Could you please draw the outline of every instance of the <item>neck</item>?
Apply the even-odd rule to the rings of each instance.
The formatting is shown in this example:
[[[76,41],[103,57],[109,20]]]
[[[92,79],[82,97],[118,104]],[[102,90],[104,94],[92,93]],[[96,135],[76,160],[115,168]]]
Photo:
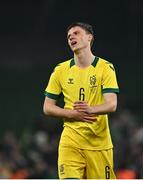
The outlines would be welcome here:
[[[91,65],[94,60],[95,56],[92,54],[91,50],[86,51],[88,50],[82,51],[84,50],[80,51],[76,53],[74,53],[74,57],[76,65],[82,68],[85,68]]]

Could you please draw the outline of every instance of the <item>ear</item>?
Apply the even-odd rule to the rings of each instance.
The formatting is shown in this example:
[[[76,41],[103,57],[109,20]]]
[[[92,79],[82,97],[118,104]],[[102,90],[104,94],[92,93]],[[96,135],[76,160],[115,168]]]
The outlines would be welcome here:
[[[93,37],[93,35],[91,34],[89,34],[88,39],[90,41],[90,43]]]

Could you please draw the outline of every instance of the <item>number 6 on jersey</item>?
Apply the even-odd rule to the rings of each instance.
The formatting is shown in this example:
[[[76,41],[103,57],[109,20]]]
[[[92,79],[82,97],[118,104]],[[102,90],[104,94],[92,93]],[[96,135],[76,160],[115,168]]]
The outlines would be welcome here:
[[[85,99],[84,88],[80,88],[79,93],[79,99],[80,101],[84,101]]]

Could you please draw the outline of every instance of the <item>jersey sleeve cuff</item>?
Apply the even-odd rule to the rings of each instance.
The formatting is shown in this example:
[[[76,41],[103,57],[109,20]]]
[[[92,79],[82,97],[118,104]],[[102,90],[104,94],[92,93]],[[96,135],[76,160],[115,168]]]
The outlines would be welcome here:
[[[102,90],[102,93],[119,93],[119,89],[117,88],[106,88]]]
[[[47,97],[55,100],[60,99],[58,98],[62,95],[58,95],[50,93],[46,91],[44,93],[46,97],[47,95]]]

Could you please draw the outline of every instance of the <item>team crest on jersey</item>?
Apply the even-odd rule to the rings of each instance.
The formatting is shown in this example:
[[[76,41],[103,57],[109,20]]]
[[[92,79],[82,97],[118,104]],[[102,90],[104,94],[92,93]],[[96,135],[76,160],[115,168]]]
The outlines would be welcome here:
[[[95,86],[96,82],[96,76],[94,75],[92,76],[90,76],[90,84],[91,86]]]
[[[96,75],[92,75],[94,76],[90,76],[90,88],[92,93],[94,93],[96,89],[97,85],[96,87]]]
[[[74,79],[73,78],[69,78],[68,80],[68,84],[74,84],[74,80],[73,82]]]

